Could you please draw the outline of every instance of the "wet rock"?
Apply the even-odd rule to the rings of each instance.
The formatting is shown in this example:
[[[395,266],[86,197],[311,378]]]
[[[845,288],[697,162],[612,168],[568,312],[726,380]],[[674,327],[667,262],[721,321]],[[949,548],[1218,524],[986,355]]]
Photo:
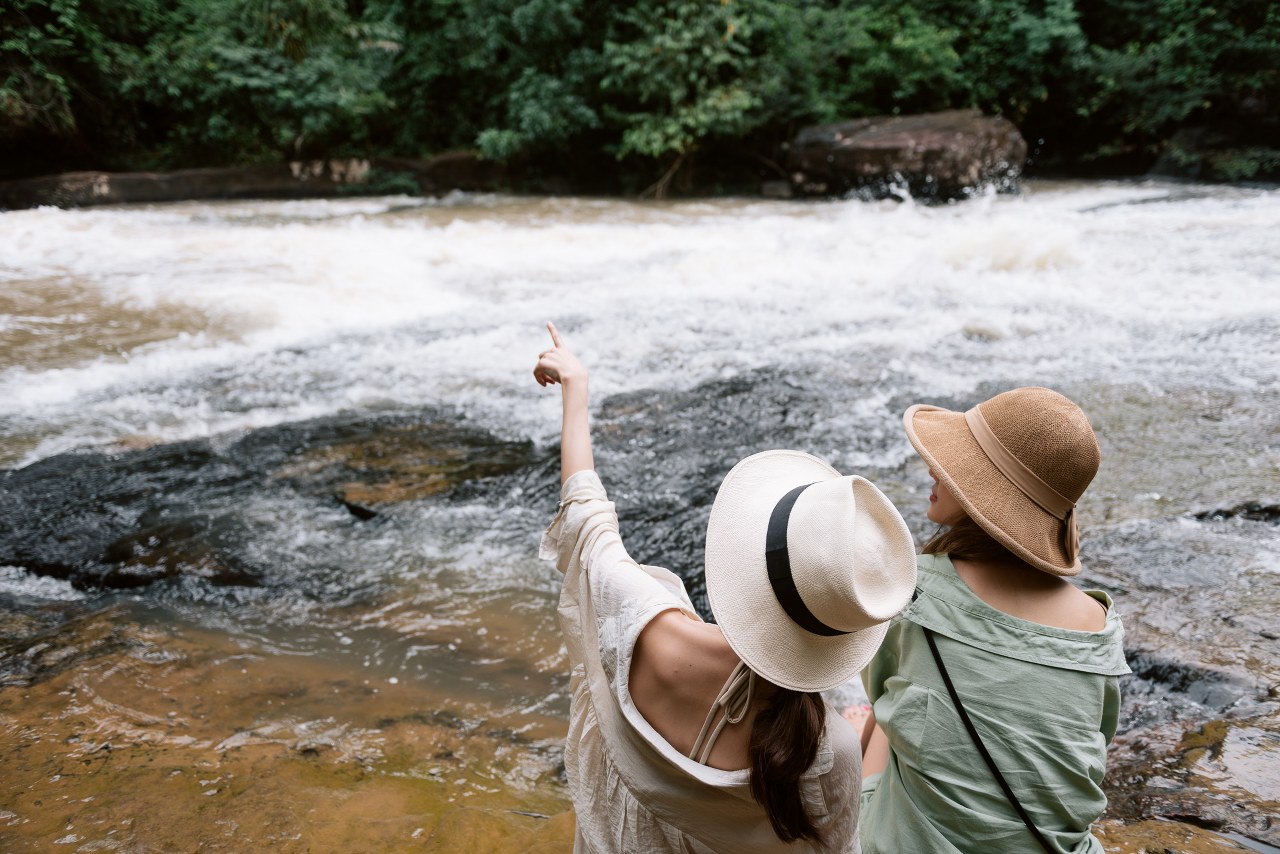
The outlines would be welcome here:
[[[1280,846],[1280,824],[1274,820],[1280,813],[1280,766],[1273,760],[1280,748],[1280,710],[1275,709],[1257,717],[1210,720],[1192,727],[1176,724],[1118,738],[1108,772],[1109,815],[1121,817],[1162,816],[1216,831],[1233,833],[1274,846]]]
[[[1121,729],[1154,727],[1176,720],[1199,720],[1231,713],[1248,713],[1269,701],[1270,686],[1280,683],[1280,646],[1275,637],[1274,604],[1280,588],[1273,566],[1277,542],[1275,525],[1240,520],[1201,522],[1183,518],[1085,529],[1085,566],[1081,585],[1110,590],[1126,625],[1126,642],[1133,674],[1122,681]]]
[[[911,116],[880,116],[805,128],[798,134],[792,146],[789,167],[797,196],[841,196],[854,192],[871,197],[892,196],[895,186],[906,185],[912,196],[933,201],[962,197],[988,184],[1006,192],[1015,188],[1028,148],[1014,125],[1001,117],[986,117],[976,110],[958,110]]]
[[[1266,522],[1272,524],[1280,524],[1280,505],[1255,502],[1246,502],[1231,508],[1202,511],[1194,514],[1194,518],[1203,521],[1219,521],[1227,519],[1239,519]]]
[[[84,588],[133,588],[172,578],[195,578],[222,585],[266,584],[278,568],[258,555],[253,546],[279,524],[273,511],[255,513],[251,507],[301,501],[321,510],[339,500],[357,518],[373,519],[380,507],[442,495],[462,483],[527,466],[534,458],[531,444],[503,441],[461,424],[443,412],[373,416],[341,416],[259,429],[228,444],[206,440],[169,444],[117,454],[71,453],[45,459],[22,469],[0,473],[0,514],[8,523],[0,533],[0,565],[21,566],[34,573],[67,579]]]
[[[1130,645],[1127,655],[1132,672],[1125,685],[1131,702],[1136,703],[1138,697],[1147,694],[1157,700],[1170,693],[1176,693],[1184,703],[1189,701],[1202,707],[1206,711],[1222,713],[1227,711],[1243,697],[1257,694],[1262,686],[1240,674],[1234,674],[1229,671],[1198,667],[1186,661],[1171,657],[1168,651],[1161,653]],[[1142,720],[1135,710],[1130,719],[1134,724]],[[1138,684],[1143,682],[1150,684],[1146,687]],[[1186,712],[1185,704],[1180,711]]]
[[[1094,832],[1108,854],[1228,854],[1232,852],[1251,851],[1255,849],[1221,835],[1194,825],[1165,819],[1155,819],[1128,823],[1112,820],[1095,823]]]
[[[356,518],[373,518],[378,506],[425,498],[448,491],[460,483],[507,473],[534,461],[531,443],[503,441],[444,419],[422,421],[406,419],[382,420],[373,430],[368,422],[354,419],[334,419],[321,424],[283,427],[281,435],[256,436],[230,449],[233,456],[252,458],[261,451],[263,438],[276,447],[292,447],[293,452],[285,459],[269,448],[264,453],[279,460],[273,478],[307,493],[333,493]]]
[[[1087,523],[1118,523],[1125,520],[1160,522],[1165,519],[1206,513],[1200,521],[1210,524],[1215,510],[1237,508],[1243,504],[1280,505],[1280,486],[1274,468],[1256,448],[1273,447],[1280,439],[1280,393],[1270,387],[1249,393],[1225,383],[1216,387],[1149,387],[1125,385],[1061,389],[1085,408],[1102,446],[1102,466],[1086,500]],[[1229,323],[1197,335],[1192,345],[1210,352],[1243,331]],[[1268,317],[1243,324],[1246,331],[1280,337],[1280,323]],[[1133,561],[1136,569],[1146,572],[1145,562]]]
[[[63,621],[47,608],[33,614],[20,610],[13,610],[8,607],[0,607],[0,646],[31,637]],[[4,668],[0,666],[0,684],[3,684]]]
[[[245,480],[245,472],[221,459],[206,442],[183,442],[115,456],[86,453],[63,454],[0,475],[0,512],[8,522],[0,537],[0,562],[24,567],[35,573],[91,583],[109,576],[117,564],[107,557],[115,544],[139,530],[139,520],[147,513],[165,513],[191,492],[203,493],[206,500],[221,496]]]
[[[111,543],[102,554],[102,564],[113,568],[95,579],[99,585],[114,588],[140,587],[162,579],[183,575],[206,579],[215,584],[253,586],[259,582],[260,573],[257,568],[237,555],[237,548],[251,538],[250,531],[232,516],[193,516],[146,526],[145,516],[138,521],[145,526]]]
[[[46,680],[81,667],[86,663],[106,656],[144,648],[145,643],[134,625],[115,619],[122,611],[117,608],[107,608],[95,614],[60,621],[57,625],[20,637],[8,640],[0,650],[0,687],[18,686]]]
[[[341,504],[356,518],[362,521],[368,521],[375,518],[379,515],[377,511],[370,508],[347,500],[341,496],[336,496]]]

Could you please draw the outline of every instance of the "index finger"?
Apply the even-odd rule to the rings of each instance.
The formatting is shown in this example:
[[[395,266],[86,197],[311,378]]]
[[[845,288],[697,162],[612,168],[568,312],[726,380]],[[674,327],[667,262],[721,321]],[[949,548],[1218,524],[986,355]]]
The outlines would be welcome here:
[[[547,328],[556,347],[563,347],[563,342],[553,323],[549,321],[547,323]]]

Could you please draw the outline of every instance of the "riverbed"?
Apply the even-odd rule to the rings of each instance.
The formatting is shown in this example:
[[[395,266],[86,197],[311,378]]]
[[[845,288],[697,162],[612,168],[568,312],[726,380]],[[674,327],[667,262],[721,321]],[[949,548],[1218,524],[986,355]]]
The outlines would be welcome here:
[[[558,576],[535,552],[556,504],[558,397],[529,374],[552,318],[591,370],[597,462],[636,558],[678,571],[706,614],[700,567],[705,521],[719,480],[739,457],[769,447],[798,447],[878,483],[923,540],[929,479],[900,431],[900,412],[915,401],[962,408],[1015,385],[1050,385],[1082,404],[1103,446],[1102,470],[1080,508],[1085,585],[1110,591],[1125,619],[1132,668],[1107,782],[1111,806],[1099,832],[1109,850],[1277,851],[1280,828],[1280,189],[1137,182],[1028,182],[1023,193],[931,207],[901,201],[800,203],[736,199],[660,203],[490,196],[200,203],[0,213],[0,585],[0,845],[7,850],[242,850],[565,850],[573,834],[559,751],[567,712],[567,667],[553,615]]]

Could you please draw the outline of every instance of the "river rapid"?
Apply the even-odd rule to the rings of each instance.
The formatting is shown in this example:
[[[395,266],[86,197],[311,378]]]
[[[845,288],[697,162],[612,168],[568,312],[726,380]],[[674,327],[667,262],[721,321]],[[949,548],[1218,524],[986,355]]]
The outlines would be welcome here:
[[[1107,850],[1276,851],[1280,840],[1280,190],[1165,182],[1031,182],[1022,193],[929,208],[909,201],[800,203],[735,199],[663,203],[487,196],[208,203],[0,212],[0,541],[0,849],[133,850],[180,848],[317,850],[561,850],[573,834],[559,757],[567,706],[567,670],[554,617],[558,575],[535,552],[556,505],[559,396],[530,377],[551,318],[591,371],[597,463],[635,557],[677,570],[706,614],[700,567],[705,522],[720,479],[740,456],[770,447],[799,447],[878,483],[923,540],[929,478],[901,432],[900,413],[915,401],[963,408],[1015,385],[1048,385],[1075,399],[1090,416],[1103,449],[1101,472],[1079,509],[1086,586],[1110,591],[1127,623],[1131,675],[1108,774]]]

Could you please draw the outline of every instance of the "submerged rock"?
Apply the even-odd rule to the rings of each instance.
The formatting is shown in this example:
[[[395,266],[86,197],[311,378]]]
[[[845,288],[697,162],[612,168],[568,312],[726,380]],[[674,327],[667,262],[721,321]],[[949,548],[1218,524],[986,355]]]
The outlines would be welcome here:
[[[1274,760],[1280,749],[1280,712],[1274,711],[1257,717],[1213,720],[1191,727],[1175,724],[1120,738],[1112,755],[1108,774],[1109,816],[1161,816],[1219,832],[1233,833],[1280,848],[1280,768]]]
[[[1252,851],[1257,849],[1195,825],[1163,819],[1150,819],[1131,823],[1109,820],[1094,824],[1094,835],[1102,842],[1104,850],[1110,854],[1208,854],[1227,854]]]
[[[879,116],[804,128],[793,142],[788,165],[795,194],[803,196],[842,196],[853,192],[876,198],[894,195],[895,189],[904,185],[914,197],[932,200],[959,198],[989,184],[1004,192],[1015,189],[1028,148],[1016,127],[1005,118],[984,116],[978,110],[957,110],[911,116]]]
[[[1222,508],[1198,512],[1194,516],[1197,520],[1206,521],[1217,521],[1227,519],[1237,519],[1267,522],[1274,524],[1280,524],[1280,505],[1257,502],[1248,502],[1229,508]]]
[[[531,713],[495,711],[435,680],[372,681],[370,669],[340,656],[308,656],[250,647],[240,639],[186,627],[155,628],[125,607],[101,611],[4,657],[23,655],[39,665],[26,681],[0,683],[0,754],[6,758],[0,788],[0,851],[53,851],[72,833],[82,850],[187,851],[197,839],[212,851],[484,851],[489,852],[566,851],[572,845],[573,821],[565,786],[558,774],[563,713],[552,735]],[[533,735],[515,740],[487,732],[495,724]]]
[[[527,443],[500,441],[441,418],[425,422],[403,420],[380,423],[374,431],[359,421],[297,425],[282,428],[294,450],[286,459],[281,459],[271,478],[305,492],[336,495],[357,518],[373,518],[379,506],[426,498],[449,490],[463,482],[498,475],[530,463],[532,447]],[[241,443],[232,453],[250,458],[256,453],[276,454],[256,438]],[[275,434],[266,434],[266,445],[278,444]]]

